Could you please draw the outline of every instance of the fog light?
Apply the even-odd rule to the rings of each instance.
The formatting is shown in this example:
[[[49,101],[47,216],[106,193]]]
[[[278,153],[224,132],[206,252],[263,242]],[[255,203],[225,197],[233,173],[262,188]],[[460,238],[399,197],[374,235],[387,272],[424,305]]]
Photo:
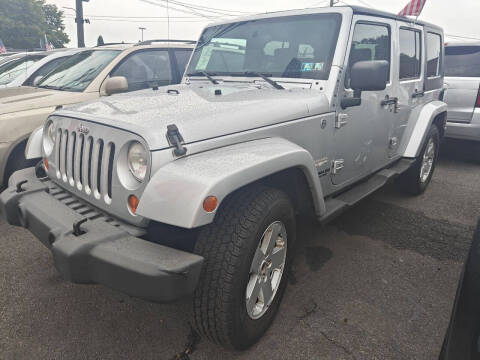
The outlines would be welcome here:
[[[49,166],[48,161],[48,159],[46,158],[44,158],[43,161],[44,166],[46,171],[48,171]]]
[[[130,195],[128,198],[128,206],[132,214],[135,214],[139,203],[139,199],[134,195]]]
[[[216,197],[214,196],[209,196],[204,200],[203,205],[203,207],[205,211],[210,213],[214,211],[217,207],[218,205],[218,201]]]

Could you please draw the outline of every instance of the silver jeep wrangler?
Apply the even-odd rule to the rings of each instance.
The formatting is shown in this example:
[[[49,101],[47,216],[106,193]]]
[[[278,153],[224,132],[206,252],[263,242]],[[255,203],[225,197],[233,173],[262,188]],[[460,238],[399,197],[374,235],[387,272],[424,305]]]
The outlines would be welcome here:
[[[272,322],[287,284],[287,274],[295,250],[296,213],[313,213],[324,223],[396,177],[406,192],[420,195],[431,180],[445,126],[447,106],[442,100],[443,70],[443,32],[439,27],[382,12],[356,7],[335,7],[264,14],[208,26],[202,33],[181,84],[109,97],[57,111],[30,137],[26,152],[27,158],[44,157],[39,166],[15,172],[9,180],[9,188],[0,195],[0,209],[9,224],[26,227],[52,252],[55,266],[64,278],[75,283],[100,283],[133,296],[166,303],[192,294],[192,326],[202,335],[222,345],[243,350],[258,340]]]

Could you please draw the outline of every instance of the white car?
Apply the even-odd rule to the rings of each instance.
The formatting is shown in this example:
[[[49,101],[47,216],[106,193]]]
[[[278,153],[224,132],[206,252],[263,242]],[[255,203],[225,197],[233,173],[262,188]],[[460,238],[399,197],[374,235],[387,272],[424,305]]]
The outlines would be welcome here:
[[[32,63],[32,65],[28,66],[24,69],[16,72],[14,80],[10,81],[9,83],[0,85],[0,88],[7,88],[23,86],[34,86],[37,81],[42,78],[55,68],[61,63],[69,57],[85,49],[70,49],[66,50],[62,49],[44,53],[48,55]],[[18,69],[18,66],[22,66],[23,62],[15,67]],[[4,75],[0,74],[0,78]]]

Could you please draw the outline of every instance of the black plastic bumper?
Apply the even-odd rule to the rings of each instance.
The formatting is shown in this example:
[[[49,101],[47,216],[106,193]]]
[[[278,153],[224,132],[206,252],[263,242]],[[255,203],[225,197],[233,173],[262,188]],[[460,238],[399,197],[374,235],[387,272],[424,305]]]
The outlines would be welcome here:
[[[99,283],[133,296],[159,302],[169,302],[190,294],[194,291],[197,284],[203,260],[200,256],[157,244],[135,237],[118,227],[112,225],[101,219],[89,220],[81,224],[80,229],[83,234],[74,235],[73,224],[84,217],[48,194],[49,188],[45,183],[36,178],[33,168],[16,172],[9,182],[10,186],[0,194],[0,214],[12,225],[25,227],[31,232],[46,246],[51,250],[56,268],[65,279],[75,283]],[[28,180],[17,189],[17,183]]]

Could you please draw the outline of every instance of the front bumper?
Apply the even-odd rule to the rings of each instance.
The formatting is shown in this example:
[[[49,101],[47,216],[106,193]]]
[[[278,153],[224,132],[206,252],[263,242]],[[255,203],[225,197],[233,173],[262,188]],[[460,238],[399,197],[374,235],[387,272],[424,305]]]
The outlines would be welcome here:
[[[447,127],[445,133],[446,137],[459,139],[466,140],[471,140],[480,141],[480,112],[475,110],[471,123],[464,123],[448,121],[447,118]]]
[[[169,302],[188,295],[193,292],[197,284],[203,260],[200,256],[147,241],[132,235],[122,226],[97,212],[84,215],[72,209],[72,201],[80,202],[80,200],[69,200],[64,198],[72,195],[56,187],[51,181],[38,179],[33,168],[19,171],[12,175],[7,189],[0,194],[0,213],[10,225],[22,226],[34,234],[52,253],[55,267],[65,279],[75,283],[99,283],[133,296],[159,302]],[[93,217],[80,225],[81,234],[74,234],[73,224],[88,217]],[[62,191],[67,194],[60,197],[52,195],[58,191]],[[27,180],[18,190],[16,183]]]

